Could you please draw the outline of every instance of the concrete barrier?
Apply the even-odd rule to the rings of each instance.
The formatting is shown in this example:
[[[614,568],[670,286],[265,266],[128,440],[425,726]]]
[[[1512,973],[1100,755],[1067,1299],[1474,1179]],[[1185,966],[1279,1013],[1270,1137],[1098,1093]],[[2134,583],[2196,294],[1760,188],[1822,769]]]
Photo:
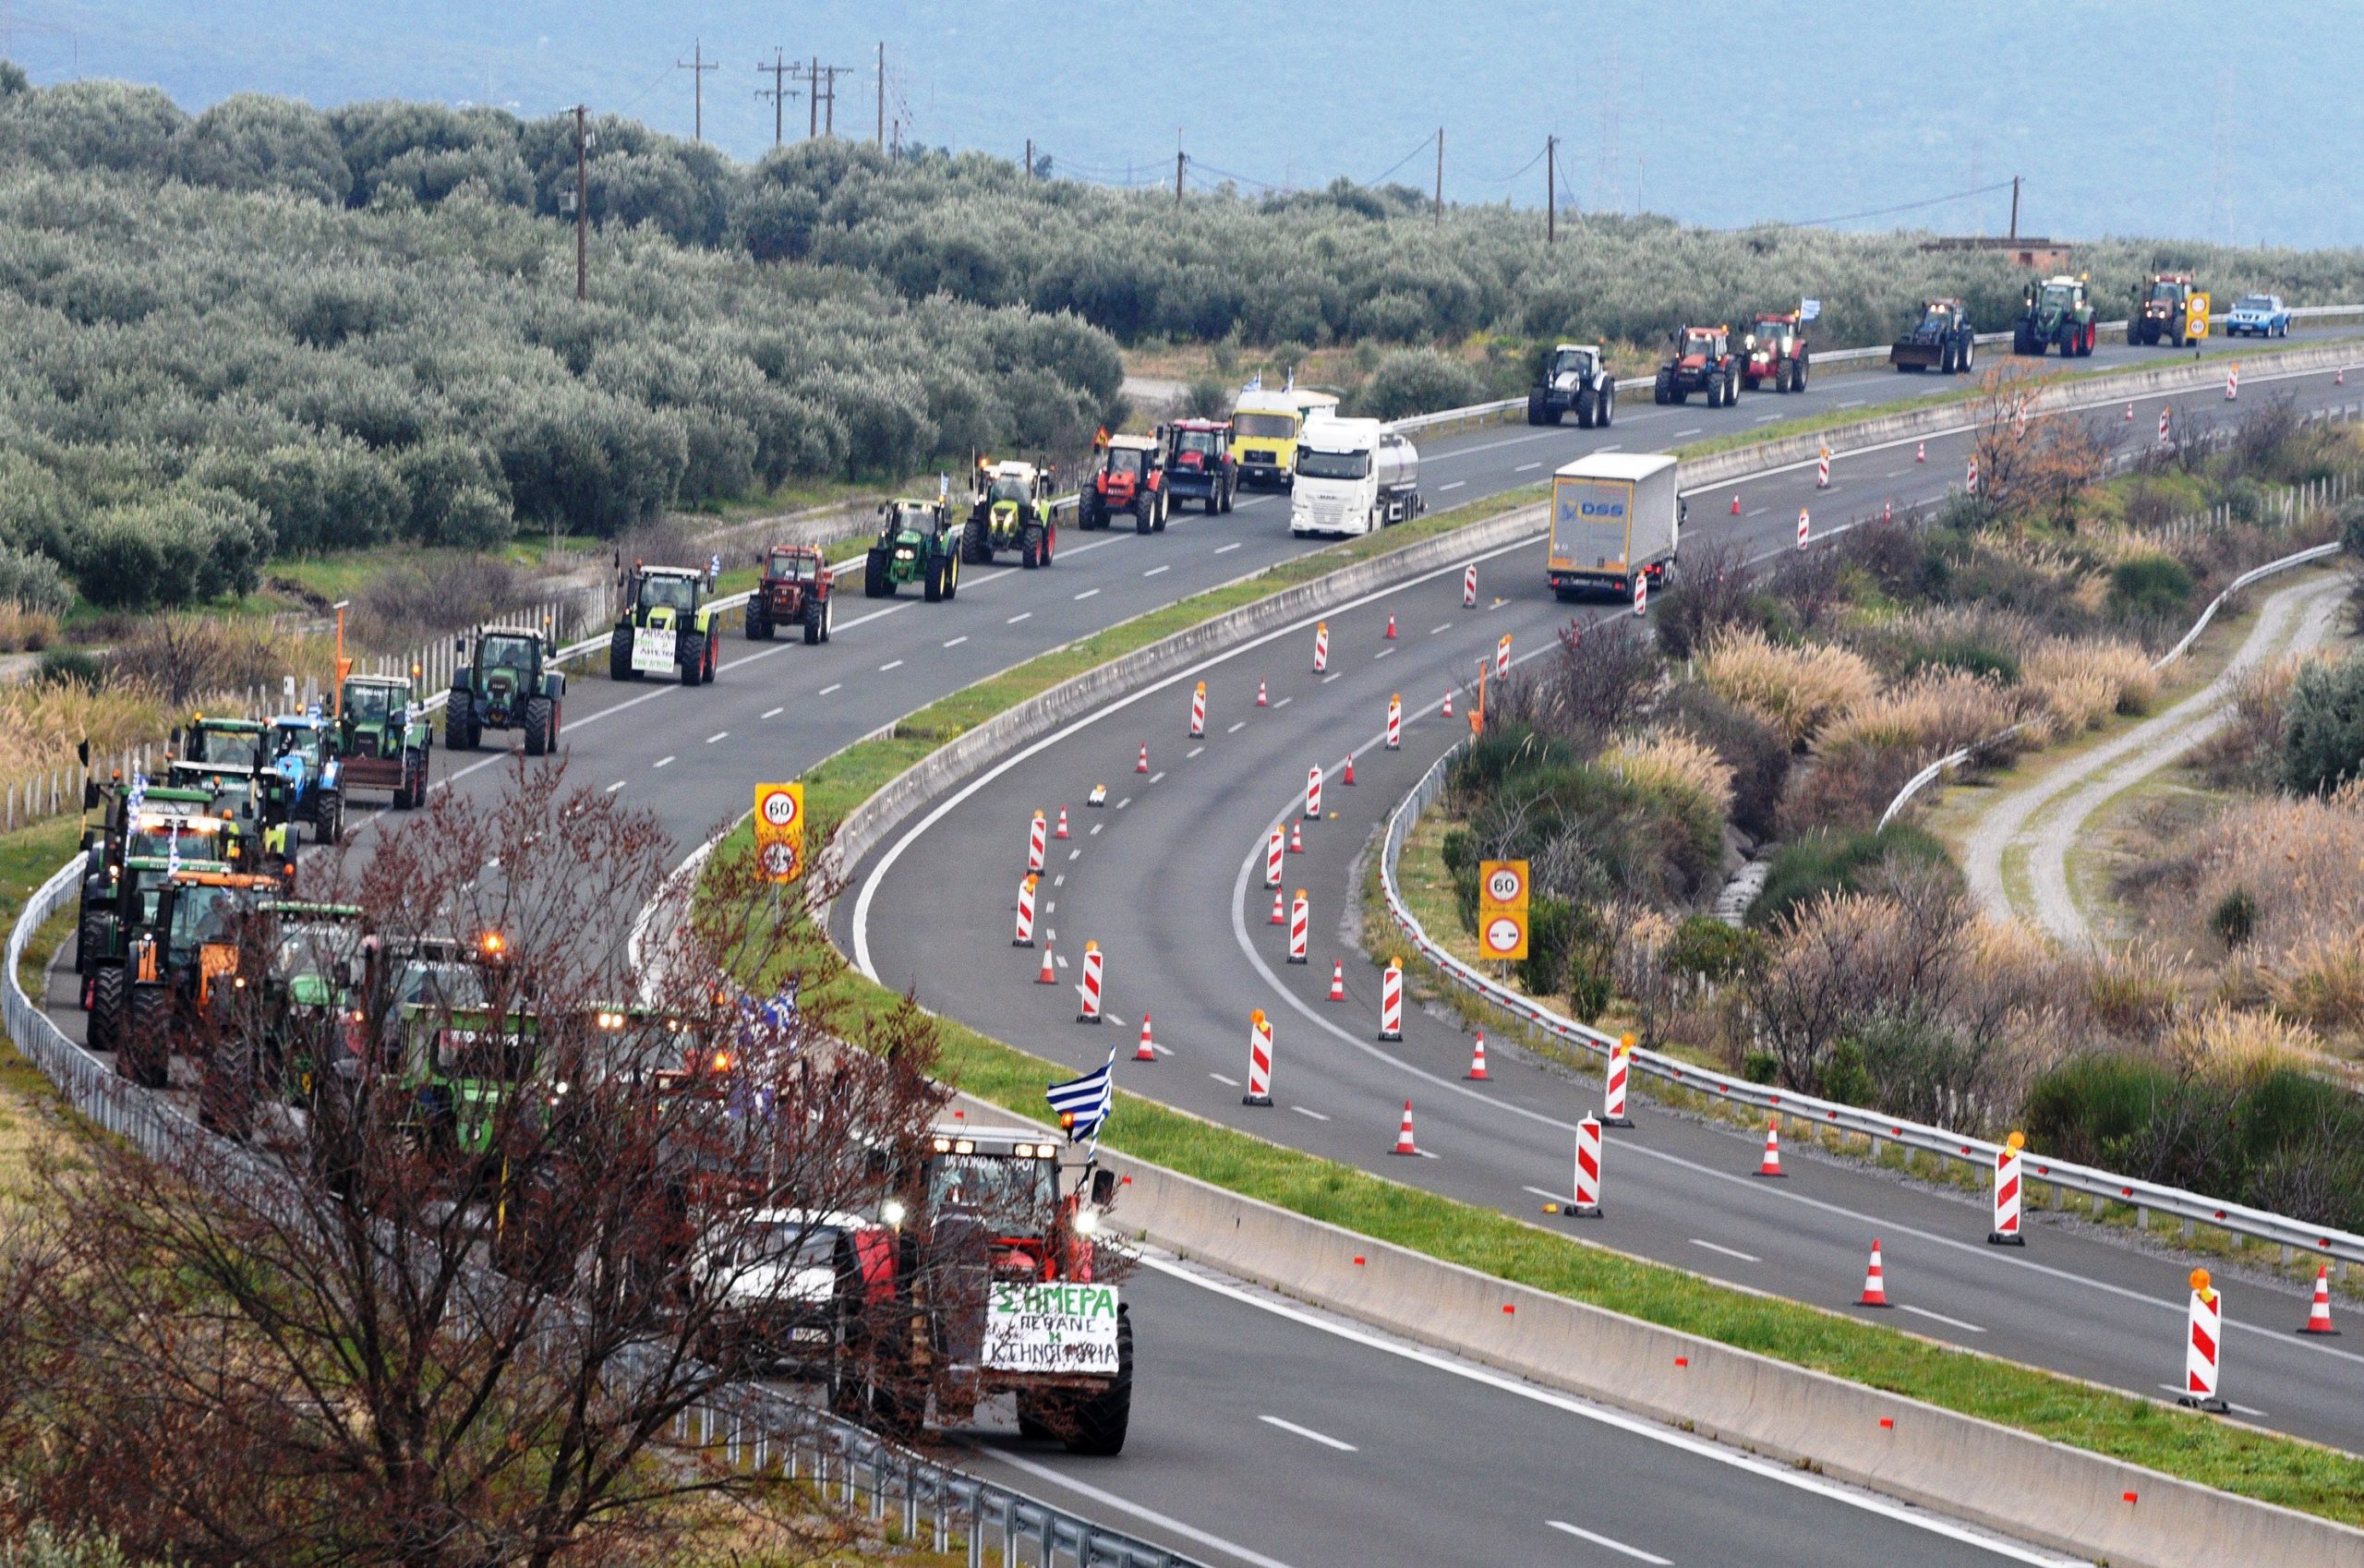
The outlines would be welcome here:
[[[1111,1221],[1121,1233],[1390,1333],[1557,1389],[2028,1540],[2127,1568],[2189,1568],[2196,1555],[2249,1568],[2310,1568],[2364,1560],[2364,1530],[2193,1484],[2147,1468],[1518,1285],[1326,1224],[1104,1149],[1101,1161],[1126,1179]],[[959,1101],[977,1125],[1008,1125],[1028,1120],[965,1094]]]

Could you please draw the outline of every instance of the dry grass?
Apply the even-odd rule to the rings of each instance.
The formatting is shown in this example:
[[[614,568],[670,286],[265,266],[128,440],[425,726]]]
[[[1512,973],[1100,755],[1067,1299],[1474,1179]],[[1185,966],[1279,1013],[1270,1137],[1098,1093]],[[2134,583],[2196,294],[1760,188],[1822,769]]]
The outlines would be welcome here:
[[[94,691],[76,681],[41,681],[0,687],[0,780],[30,779],[74,765],[77,742],[87,735],[95,753],[106,754],[161,736],[166,728],[164,705],[153,689],[139,681],[112,682]]]
[[[2220,994],[2232,1000],[2263,1005],[2289,1024],[2351,1037],[2364,1032],[2364,785],[2352,785],[2327,798],[2262,798],[2239,802],[2198,830],[2177,885],[2165,889],[2170,906],[2194,925],[2194,944],[2213,942],[2206,928],[2213,915],[2246,900],[2249,926],[2246,938],[2233,947],[2220,980]]]
[[[1960,669],[1930,669],[1893,689],[1856,705],[1822,728],[1815,747],[1827,760],[1854,750],[1900,750],[1924,757],[1939,755],[1983,740],[2030,716],[2017,694],[1996,680]]]
[[[2206,1010],[2188,1013],[2177,1019],[2164,1044],[2175,1062],[2228,1085],[2252,1081],[2273,1070],[2298,1067],[2322,1057],[2322,1041],[2307,1025],[2267,1014],[2241,1010],[2221,1004]]]
[[[10,600],[0,600],[0,653],[18,652],[38,652],[54,644],[59,633],[56,617],[42,611],[30,609]]]
[[[1872,665],[1852,651],[1833,645],[1784,646],[1753,630],[1742,629],[1722,633],[1699,658],[1700,680],[1723,699],[1755,715],[1778,730],[1793,748],[1812,741],[1825,726],[1871,698],[1878,689]]]
[[[2156,695],[2160,680],[2148,657],[2137,645],[2110,638],[2047,638],[2029,648],[2021,658],[2022,683],[2042,695],[2058,734],[2074,734],[2095,727],[2111,716],[2146,713]]]
[[[1733,796],[1733,772],[1717,752],[1688,731],[1678,729],[1649,737],[1622,739],[1602,753],[1599,764],[1640,787],[1692,797],[1710,807],[1719,821],[1730,815]]]

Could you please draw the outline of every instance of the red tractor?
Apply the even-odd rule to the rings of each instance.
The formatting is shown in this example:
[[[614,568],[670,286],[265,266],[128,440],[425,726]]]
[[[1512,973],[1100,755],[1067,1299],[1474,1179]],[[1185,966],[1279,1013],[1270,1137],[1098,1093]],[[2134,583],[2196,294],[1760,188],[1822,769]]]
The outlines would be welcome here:
[[[1105,440],[1100,464],[1079,497],[1079,526],[1087,531],[1106,528],[1114,515],[1130,512],[1139,534],[1164,530],[1170,500],[1165,491],[1164,448],[1161,440],[1152,437],[1120,435]]]
[[[1170,507],[1188,499],[1201,501],[1208,514],[1231,512],[1237,483],[1237,461],[1231,448],[1232,427],[1229,421],[1189,419],[1177,421],[1163,429],[1168,453],[1164,479]]]
[[[1783,314],[1760,314],[1743,343],[1746,356],[1742,371],[1742,383],[1746,390],[1755,391],[1763,381],[1769,381],[1777,392],[1803,392],[1807,384],[1809,356],[1803,320],[1798,312]]]
[[[1709,407],[1722,407],[1735,401],[1739,391],[1740,360],[1731,348],[1728,326],[1683,327],[1670,335],[1669,354],[1655,375],[1654,401],[1660,404],[1683,404],[1692,392],[1702,392]]]
[[[748,639],[771,641],[778,626],[802,626],[808,645],[829,641],[833,618],[833,575],[818,548],[803,545],[776,545],[760,559],[765,575],[747,601],[743,629]]]

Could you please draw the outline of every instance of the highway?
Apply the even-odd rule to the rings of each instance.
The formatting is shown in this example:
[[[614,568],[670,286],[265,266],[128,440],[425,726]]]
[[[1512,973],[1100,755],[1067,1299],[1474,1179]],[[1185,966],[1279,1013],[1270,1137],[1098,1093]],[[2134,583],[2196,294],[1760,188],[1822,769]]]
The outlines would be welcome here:
[[[1405,1045],[1381,1056],[1369,1038],[1376,977],[1357,960],[1336,1037],[1316,1024],[1353,856],[1376,818],[1450,736],[1444,723],[1421,718],[1399,755],[1365,752],[1359,787],[1331,791],[1340,820],[1317,826],[1291,878],[1316,890],[1316,965],[1285,976],[1260,908],[1241,912],[1245,856],[1317,758],[1330,762],[1375,737],[1389,689],[1419,715],[1503,630],[1533,650],[1569,618],[1540,588],[1539,549],[1527,545],[1482,566],[1487,609],[1463,615],[1454,573],[1331,618],[1336,681],[1308,676],[1303,638],[1240,655],[1208,677],[1216,700],[1205,751],[1186,757],[1183,687],[1061,736],[932,828],[927,876],[907,854],[878,884],[868,935],[881,976],[1035,1052],[1076,1064],[1105,1055],[1107,1034],[1074,1025],[1068,994],[1031,985],[1032,958],[1006,947],[1026,814],[1067,802],[1079,835],[1045,917],[1066,951],[1096,935],[1111,951],[1111,1010],[1133,1021],[1148,1002],[1174,1055],[1120,1083],[1308,1148],[1523,1213],[1566,1181],[1565,1121],[1590,1089],[1502,1055],[1481,1100],[1447,1088],[1467,1056],[1458,1033],[1416,1012]],[[1679,1433],[1604,1426],[1544,1397],[1470,1380],[1152,1272],[1137,1283],[1143,1367],[1133,1444],[1115,1465],[993,1441],[994,1460],[1046,1484],[1043,1466],[1096,1490],[1072,1499],[1211,1561],[1320,1562],[1896,1562],[1900,1547],[1942,1561],[1984,1550],[1675,1447]],[[1164,536],[1063,534],[1052,570],[974,569],[951,605],[844,596],[831,645],[728,643],[713,686],[616,686],[595,673],[572,680],[561,744],[571,779],[653,810],[684,853],[746,810],[753,783],[794,777],[861,736],[994,670],[1314,547],[1285,533],[1285,499],[1249,492],[1231,516],[1178,515]],[[2177,1373],[2172,1322],[2145,1303],[2167,1264],[2041,1228],[2023,1260],[1950,1251],[1984,1226],[1965,1205],[1799,1158],[1779,1200],[1730,1176],[1755,1163],[1743,1140],[1651,1115],[1611,1150],[1607,1242],[1834,1305],[1853,1296],[1870,1233],[1882,1234],[1898,1297],[1984,1330],[1979,1346],[2024,1355],[2145,1388]],[[1608,443],[1644,451],[1756,424],[1960,386],[1942,378],[1825,376],[1800,396],[1751,395],[1730,412],[1625,401],[1610,431],[1493,427],[1426,445],[1421,482],[1434,508],[1540,481],[1555,464]],[[2358,1357],[2310,1353],[2271,1381],[2288,1351],[2234,1335],[2226,1390],[2283,1425],[2354,1443]],[[1925,469],[1902,452],[1839,461],[1832,490],[1809,498],[1826,524],[1958,480],[1960,449],[1933,440]],[[1809,474],[1743,485],[1744,518],[1697,503],[1690,538],[1786,539]],[[1237,1076],[1250,1005],[1281,1019],[1280,1108],[1248,1114],[1210,1072]],[[452,756],[438,744],[440,786],[494,789],[512,751]],[[1383,1153],[1407,1093],[1441,1159],[1392,1162]],[[2010,1321],[2012,1303],[2080,1302],[2075,1328]],[[1132,803],[1103,814],[1080,809],[1095,778]],[[1264,1420],[1267,1415],[1356,1445],[1351,1454]],[[2245,373],[2244,398],[2273,394],[2261,362]],[[2105,346],[2089,364],[2169,356]],[[1154,779],[1129,771],[1140,742],[1151,742]],[[383,814],[354,813],[356,853]],[[1376,640],[1390,602],[1402,621],[1396,644]],[[1256,678],[1269,680],[1273,708],[1250,707]],[[1143,1508],[1194,1534],[1162,1535]],[[2126,1297],[2087,1280],[2133,1278]],[[60,1005],[58,1018],[78,1039],[81,1015]],[[2256,1293],[2236,1286],[2233,1321]]]
[[[838,937],[880,981],[998,1037],[1080,1069],[1105,1055],[1105,1031],[1077,1024],[1070,990],[1034,984],[1038,955],[1006,945],[1030,814],[1067,805],[1079,837],[1053,847],[1041,919],[1056,952],[1072,957],[1089,938],[1104,949],[1111,1027],[1134,1030],[1146,1008],[1168,1054],[1153,1066],[1119,1063],[1119,1087],[1394,1178],[1526,1216],[1569,1190],[1574,1122],[1598,1105],[1598,1083],[1496,1047],[1489,1083],[1464,1082],[1471,1043],[1456,1020],[1407,1007],[1401,1044],[1376,1041],[1378,971],[1341,928],[1359,888],[1358,862],[1388,812],[1465,726],[1433,711],[1506,632],[1522,657],[1546,648],[1572,614],[1544,588],[1539,543],[1480,562],[1480,608],[1462,609],[1458,567],[1330,613],[1331,672],[1310,672],[1310,624],[1240,647],[1056,731],[937,802],[857,870],[858,896],[838,901]],[[1884,1243],[1891,1312],[1863,1311],[1900,1328],[2147,1394],[2177,1383],[2187,1263],[2037,1215],[2027,1248],[1990,1248],[1984,1203],[1791,1150],[1785,1181],[1755,1179],[1762,1135],[1658,1113],[1642,1104],[1635,1130],[1608,1134],[1602,1220],[1563,1224],[1586,1237],[1747,1286],[1851,1310],[1873,1237]],[[2298,1338],[2301,1297],[2238,1281],[2230,1289],[2225,1389],[2245,1420],[2364,1451],[2364,1357],[2339,1343]],[[1325,821],[1305,825],[1306,855],[1290,857],[1284,878],[1312,895],[1310,963],[1290,967],[1261,875],[1267,829],[1294,813],[1311,763],[1330,772]],[[1808,470],[1742,484],[1743,518],[1695,503],[1685,543],[1732,536],[1754,552],[1785,547],[1800,504],[1839,513]],[[1834,466],[1849,512],[1926,501],[1960,477],[1968,435],[1931,441],[1925,467],[1906,449]],[[1274,1107],[1241,1105],[1248,1008],[1261,1007],[1275,1019]],[[1398,754],[1379,746],[1388,695],[1400,691],[1412,721]],[[1407,1097],[1429,1160],[1389,1154]],[[1190,683],[1209,683],[1208,739],[1184,740]],[[2289,388],[2304,408],[2346,397],[2325,373]],[[1348,1001],[1325,1001],[1333,959],[1346,962]],[[1111,785],[1110,810],[1081,810],[1091,784]],[[1357,786],[1335,782],[1348,750],[1357,753]],[[2137,404],[2137,428],[2154,428],[2155,404]],[[974,953],[973,967],[943,965],[946,951]],[[1132,771],[1143,742],[1154,772]],[[1579,620],[1623,611],[1587,606]]]

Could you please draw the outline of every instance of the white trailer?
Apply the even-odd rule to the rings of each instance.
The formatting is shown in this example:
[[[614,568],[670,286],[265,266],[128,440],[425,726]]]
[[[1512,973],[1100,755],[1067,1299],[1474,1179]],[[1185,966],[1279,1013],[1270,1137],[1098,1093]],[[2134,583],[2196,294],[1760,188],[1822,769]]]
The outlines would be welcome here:
[[[1417,489],[1418,455],[1411,441],[1372,418],[1316,418],[1307,424],[1298,440],[1290,523],[1293,535],[1361,535],[1419,515],[1425,506]]]
[[[1551,525],[1547,565],[1550,588],[1564,600],[1590,588],[1630,597],[1635,575],[1646,575],[1654,589],[1670,584],[1675,577],[1683,505],[1676,481],[1677,459],[1666,454],[1607,452],[1588,455],[1558,468],[1553,478]]]

